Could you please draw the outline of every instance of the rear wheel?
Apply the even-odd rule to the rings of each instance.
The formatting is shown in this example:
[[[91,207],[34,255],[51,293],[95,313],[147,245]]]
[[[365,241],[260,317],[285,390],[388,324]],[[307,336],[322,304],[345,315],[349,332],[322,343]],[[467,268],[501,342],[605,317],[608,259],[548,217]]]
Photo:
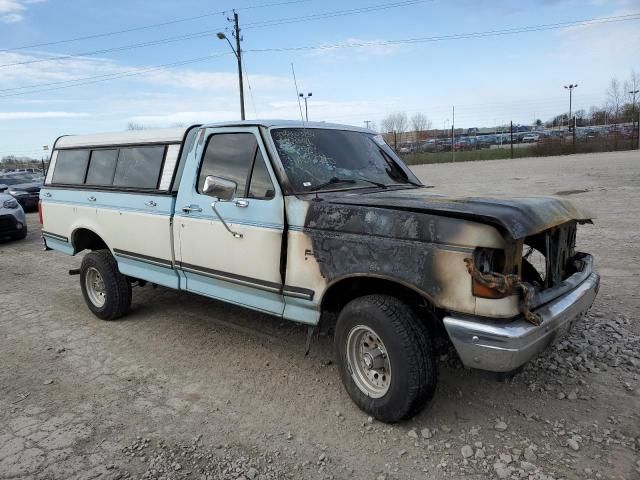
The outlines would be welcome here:
[[[86,303],[90,310],[98,317],[104,320],[114,320],[126,314],[131,304],[131,286],[126,277],[119,272],[116,261],[108,250],[97,250],[86,255],[83,259],[80,271],[81,288]]]
[[[353,401],[363,410],[377,419],[387,422],[397,422],[417,414],[433,396],[437,380],[437,367],[428,331],[411,308],[396,298],[384,295],[372,295],[358,298],[347,304],[339,315],[334,339],[338,358],[338,364],[342,381]]]

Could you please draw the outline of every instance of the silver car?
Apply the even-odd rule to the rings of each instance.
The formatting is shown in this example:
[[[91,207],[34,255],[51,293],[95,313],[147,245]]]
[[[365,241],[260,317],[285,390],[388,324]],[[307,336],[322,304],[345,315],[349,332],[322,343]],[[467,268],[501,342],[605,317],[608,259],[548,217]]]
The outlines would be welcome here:
[[[27,235],[27,226],[23,209],[14,197],[8,194],[0,193],[0,238],[3,237],[10,236],[15,239],[24,239]]]

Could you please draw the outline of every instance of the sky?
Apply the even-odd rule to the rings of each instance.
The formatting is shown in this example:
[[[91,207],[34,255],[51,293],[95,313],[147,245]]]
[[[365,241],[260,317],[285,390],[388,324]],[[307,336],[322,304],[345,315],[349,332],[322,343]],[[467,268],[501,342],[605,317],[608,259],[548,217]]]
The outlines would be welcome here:
[[[400,111],[426,114],[434,128],[451,127],[455,105],[455,127],[490,127],[509,123],[532,124],[536,118],[546,120],[568,110],[568,95],[563,85],[578,83],[573,96],[573,110],[603,104],[611,77],[625,80],[633,69],[640,72],[640,15],[633,20],[574,25],[570,22],[640,13],[640,0],[340,0],[219,0],[215,1],[71,0],[0,0],[0,157],[10,154],[40,156],[45,145],[51,146],[59,135],[125,130],[131,121],[150,128],[239,119],[237,65],[229,44],[214,34],[222,30],[233,41],[229,17],[236,8],[242,30],[247,118],[299,119],[301,115],[292,73],[293,63],[299,91],[309,94],[309,119],[363,126],[368,119],[378,125],[385,116]],[[531,31],[512,34],[494,32],[526,27]],[[555,23],[559,28],[538,28]]]

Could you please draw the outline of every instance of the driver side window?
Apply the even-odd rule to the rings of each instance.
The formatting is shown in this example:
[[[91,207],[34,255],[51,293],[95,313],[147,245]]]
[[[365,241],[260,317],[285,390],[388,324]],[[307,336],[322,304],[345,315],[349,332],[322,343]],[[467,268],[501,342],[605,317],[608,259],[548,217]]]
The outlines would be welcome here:
[[[237,184],[237,197],[245,197],[247,178],[257,147],[256,137],[250,133],[231,133],[229,134],[214,134],[209,137],[202,162],[197,187],[198,193],[202,193],[205,178],[210,175],[216,176],[233,181]]]
[[[200,169],[197,186],[197,192],[202,194],[205,180],[207,176],[211,175],[233,181],[237,184],[236,197],[243,198],[270,199],[275,195],[275,190],[256,139],[255,135],[251,133],[223,133],[211,135],[208,139]]]

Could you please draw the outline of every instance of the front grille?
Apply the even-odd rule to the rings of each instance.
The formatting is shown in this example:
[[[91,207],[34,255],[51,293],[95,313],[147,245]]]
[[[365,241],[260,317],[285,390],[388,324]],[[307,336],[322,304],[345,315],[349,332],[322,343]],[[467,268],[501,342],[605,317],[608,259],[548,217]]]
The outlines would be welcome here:
[[[571,222],[555,227],[534,236],[528,237],[524,240],[521,274],[523,280],[541,289],[553,287],[575,272],[575,268],[573,260],[575,253],[576,229],[577,230],[576,222]]]

